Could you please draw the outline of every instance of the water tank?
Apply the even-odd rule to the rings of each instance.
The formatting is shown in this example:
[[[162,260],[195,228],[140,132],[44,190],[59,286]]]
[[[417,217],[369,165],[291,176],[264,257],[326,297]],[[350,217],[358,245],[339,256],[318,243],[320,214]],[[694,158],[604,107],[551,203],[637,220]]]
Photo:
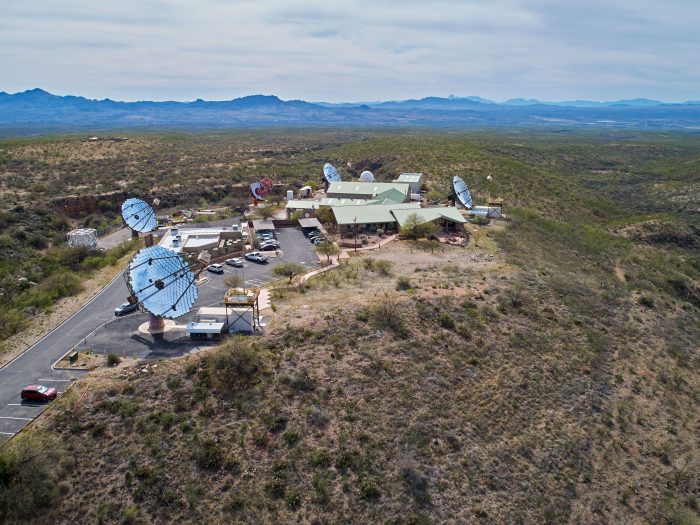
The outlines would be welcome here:
[[[289,201],[293,200],[294,196],[293,190],[287,190],[286,194],[286,198],[288,202]]]

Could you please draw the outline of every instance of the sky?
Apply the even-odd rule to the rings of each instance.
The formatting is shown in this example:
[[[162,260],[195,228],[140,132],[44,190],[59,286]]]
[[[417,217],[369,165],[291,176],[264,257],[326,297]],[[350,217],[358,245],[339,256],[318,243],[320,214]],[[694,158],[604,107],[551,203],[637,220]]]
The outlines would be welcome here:
[[[643,97],[673,102],[700,99],[700,0],[389,0],[123,0],[110,2],[90,0],[0,0],[0,90],[11,93],[38,87],[57,94],[121,100],[226,100],[252,94],[274,94],[281,98],[331,102],[393,100],[434,96],[480,96],[500,101],[516,97],[546,100],[614,100]]]

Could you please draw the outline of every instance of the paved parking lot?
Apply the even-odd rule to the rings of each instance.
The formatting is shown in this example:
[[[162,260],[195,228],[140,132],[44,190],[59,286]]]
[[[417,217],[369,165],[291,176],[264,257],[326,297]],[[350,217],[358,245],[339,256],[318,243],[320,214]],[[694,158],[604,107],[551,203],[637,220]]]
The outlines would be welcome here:
[[[277,257],[270,257],[268,263],[262,264],[246,260],[242,269],[223,264],[224,274],[203,272],[208,278],[207,282],[198,287],[198,299],[191,312],[175,320],[177,327],[160,334],[153,335],[139,331],[138,327],[149,320],[147,314],[140,312],[109,320],[81,342],[80,348],[89,346],[98,354],[114,353],[120,356],[126,356],[142,359],[159,359],[176,357],[195,352],[212,344],[205,341],[192,341],[187,335],[185,329],[186,324],[195,318],[197,308],[205,306],[223,306],[223,296],[228,287],[225,283],[228,276],[238,275],[243,279],[247,287],[261,287],[268,283],[280,279],[273,272],[274,267],[285,262],[297,262],[309,268],[314,267],[318,263],[313,244],[308,241],[299,228],[285,228],[277,230],[277,237],[280,243],[281,256]]]

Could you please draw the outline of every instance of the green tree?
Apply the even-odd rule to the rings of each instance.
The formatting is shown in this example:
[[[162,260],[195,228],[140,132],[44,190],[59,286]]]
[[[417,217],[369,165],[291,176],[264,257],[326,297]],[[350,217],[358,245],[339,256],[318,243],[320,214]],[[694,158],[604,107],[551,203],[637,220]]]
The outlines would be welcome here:
[[[266,206],[257,207],[255,211],[255,216],[260,219],[267,220],[272,218],[277,210],[275,207],[268,205]]]
[[[295,210],[290,216],[291,219],[294,220],[298,220],[304,218],[304,210]]]
[[[315,213],[316,217],[321,223],[326,224],[332,224],[334,221],[334,216],[332,210],[329,206],[323,206],[316,210]]]
[[[417,213],[412,213],[407,217],[405,222],[400,231],[402,236],[412,239],[418,239],[433,234],[437,231],[437,226],[432,222],[426,222],[424,218]]]
[[[316,181],[312,180],[307,180],[304,185],[307,186],[311,187],[313,191],[316,191],[318,184]]]
[[[323,255],[327,257],[327,262],[330,263],[330,257],[341,253],[339,248],[335,243],[327,242],[317,245],[315,249],[318,254]]]
[[[290,262],[286,262],[273,267],[273,273],[281,277],[289,277],[289,285],[295,276],[304,272],[306,267],[298,263]]]

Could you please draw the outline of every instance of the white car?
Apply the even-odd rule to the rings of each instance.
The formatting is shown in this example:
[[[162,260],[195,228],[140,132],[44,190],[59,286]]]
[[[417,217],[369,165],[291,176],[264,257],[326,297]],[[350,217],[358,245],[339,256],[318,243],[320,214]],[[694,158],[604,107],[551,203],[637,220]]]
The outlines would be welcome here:
[[[228,259],[225,261],[226,265],[232,266],[235,267],[243,267],[244,263],[243,264],[243,259],[239,258],[231,258],[233,259]]]
[[[260,244],[260,248],[262,248],[269,245],[276,247],[279,247],[280,244],[279,241],[273,239],[271,240],[266,240],[261,242]]]
[[[255,251],[256,252],[250,252],[246,254],[245,255],[245,259],[249,260],[263,264],[268,262],[268,257],[265,256],[259,252]]]
[[[222,274],[224,273],[224,267],[220,264],[212,264],[207,267],[208,271],[213,273]]]

